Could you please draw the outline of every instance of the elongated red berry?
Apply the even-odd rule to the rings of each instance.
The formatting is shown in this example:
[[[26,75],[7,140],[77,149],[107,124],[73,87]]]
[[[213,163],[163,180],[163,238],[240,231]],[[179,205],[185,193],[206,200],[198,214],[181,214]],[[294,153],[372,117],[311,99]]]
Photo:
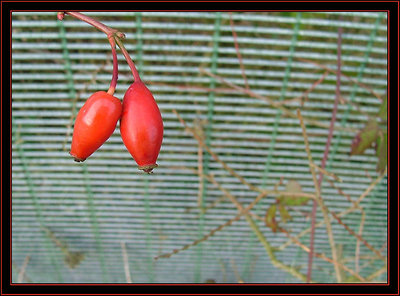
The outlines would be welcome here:
[[[123,109],[120,122],[120,130],[122,139],[126,147],[141,169],[149,173],[157,166],[156,161],[158,157],[162,142],[163,136],[163,123],[160,111],[156,102],[152,94],[142,81],[138,80],[131,85],[126,92],[122,103]]]
[[[72,142],[70,153],[77,162],[83,161],[99,148],[111,135],[115,129],[122,112],[122,105],[119,99],[103,91],[99,91],[90,96],[78,113],[74,127]]]

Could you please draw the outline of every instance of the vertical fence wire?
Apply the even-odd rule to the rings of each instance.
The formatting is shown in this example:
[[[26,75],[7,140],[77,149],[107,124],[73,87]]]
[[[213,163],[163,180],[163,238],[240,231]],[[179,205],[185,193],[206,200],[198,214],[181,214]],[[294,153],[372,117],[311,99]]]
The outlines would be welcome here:
[[[104,35],[85,24],[68,17],[62,22],[56,20],[55,13],[13,13],[13,78],[12,113],[13,154],[12,158],[13,262],[19,268],[27,255],[31,256],[26,275],[34,282],[125,282],[120,242],[126,245],[133,282],[237,282],[239,278],[247,282],[296,282],[292,276],[272,266],[268,256],[243,218],[215,234],[206,241],[165,259],[154,260],[154,256],[179,248],[200,238],[236,215],[237,211],[215,186],[189,169],[199,170],[199,158],[205,175],[210,174],[245,205],[256,196],[225,170],[203,149],[200,160],[198,144],[184,129],[171,110],[177,110],[191,127],[204,118],[204,142],[227,164],[252,184],[269,189],[280,180],[296,179],[307,193],[313,191],[303,149],[302,138],[294,132],[298,123],[262,100],[238,92],[214,78],[199,72],[199,66],[237,85],[243,85],[243,78],[228,19],[233,16],[247,81],[252,91],[281,102],[299,96],[321,77],[322,70],[298,59],[305,57],[335,70],[336,28],[343,27],[342,71],[383,95],[386,85],[386,16],[378,13],[233,13],[123,12],[93,12],[87,13],[126,33],[128,40],[124,43],[160,107],[164,122],[164,141],[158,162],[159,166],[151,176],[141,175],[119,137],[119,130],[84,164],[75,164],[68,154],[74,120],[80,104],[94,91],[109,87],[109,65],[98,66],[107,59]],[[344,178],[337,186],[352,198],[357,198],[376,176],[376,157],[372,148],[363,155],[348,157],[354,133],[336,131],[326,170]],[[383,179],[365,199],[362,206],[367,214],[362,236],[385,253],[385,236],[379,235],[387,226],[387,178]],[[371,114],[379,107],[376,98],[362,87],[344,81],[341,90],[350,103],[339,105],[337,127],[359,127],[367,121],[365,116],[354,111],[352,104],[359,104],[364,111]],[[303,115],[324,122],[329,120],[332,96],[335,89],[335,75],[329,74],[308,96]],[[72,269],[65,265],[63,253],[43,230],[31,231],[35,224],[48,228],[73,251],[85,252],[85,259]],[[335,241],[342,246],[346,266],[354,269],[354,249],[357,241],[340,225],[334,224]],[[305,273],[307,253],[295,245],[290,245],[275,255],[284,263]],[[290,230],[293,237],[307,228],[309,204],[292,210],[293,221],[280,224]],[[328,206],[337,213],[348,207],[348,199],[325,182],[324,197]],[[314,159],[319,159],[324,148],[326,129],[309,125],[308,129]],[[369,259],[371,252],[361,243],[359,264],[363,277],[382,267],[382,261]],[[313,263],[315,281],[332,282],[332,264],[316,258]],[[288,240],[282,233],[273,233],[261,221],[255,220],[273,247],[279,247]],[[316,247],[320,253],[330,254],[323,227],[316,229]],[[120,75],[115,96],[121,98],[132,82],[130,75]],[[262,200],[253,210],[261,218],[276,198],[272,196]],[[351,229],[357,229],[361,222],[357,212],[343,218]],[[291,103],[284,106],[293,112],[299,105]],[[121,72],[128,68],[120,58]],[[298,239],[307,246],[306,235]],[[385,280],[385,273],[376,279]]]

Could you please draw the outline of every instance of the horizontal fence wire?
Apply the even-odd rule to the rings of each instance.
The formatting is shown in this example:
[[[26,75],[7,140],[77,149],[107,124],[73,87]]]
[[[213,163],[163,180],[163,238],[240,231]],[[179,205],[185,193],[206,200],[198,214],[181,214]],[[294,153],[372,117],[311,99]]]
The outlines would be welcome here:
[[[330,176],[325,177],[322,187],[322,197],[329,210],[337,214],[351,207],[350,199],[356,201],[379,175],[376,171],[377,159],[374,148],[367,149],[363,155],[349,155],[355,132],[343,128],[360,130],[379,109],[387,88],[387,14],[379,12],[92,12],[85,13],[126,34],[125,46],[137,66],[143,80],[152,92],[160,108],[164,123],[164,138],[156,169],[151,176],[141,173],[123,144],[118,125],[114,133],[99,150],[83,163],[75,163],[69,153],[76,114],[93,92],[108,89],[112,74],[112,58],[106,36],[87,24],[67,15],[61,23],[54,12],[12,12],[12,244],[13,282],[17,282],[21,266],[29,255],[23,282],[56,283],[126,282],[122,243],[125,247],[133,283],[218,282],[259,282],[291,283],[300,280],[275,266],[244,217],[219,231],[205,241],[167,258],[153,259],[192,243],[237,215],[238,209],[212,181],[200,178],[196,172],[201,169],[246,206],[259,195],[232,175],[187,132],[173,110],[190,126],[203,133],[205,142],[220,159],[248,182],[261,188],[272,189],[283,178],[282,191],[289,180],[296,180],[306,194],[315,192],[299,119],[289,117],[265,101],[232,88],[217,77],[279,103],[295,114],[299,107],[303,117],[323,123],[326,127],[306,124],[313,161],[320,166],[325,149],[335,96],[336,84],[338,28],[343,28],[341,52],[341,97],[326,169],[343,180],[332,185]],[[362,228],[362,238],[385,256],[387,237],[387,180],[385,176],[360,203],[366,216],[363,225],[361,211],[355,211],[342,217],[342,222],[356,233]],[[359,274],[365,278],[384,267],[385,263],[337,221],[332,218],[332,228],[341,264],[355,270],[358,263]],[[288,238],[284,233],[271,231],[260,218],[256,223],[273,248],[283,248],[275,253],[278,260],[303,274],[307,273],[308,252],[293,244],[287,244]],[[312,202],[290,208],[291,221],[277,221],[294,236],[309,228]],[[317,282],[336,282],[333,264],[316,257],[313,262],[313,280]],[[118,50],[119,76],[115,96],[122,99],[133,79],[122,54]],[[325,226],[315,228],[315,252],[332,257]],[[277,196],[264,197],[251,212],[262,219]],[[304,96],[302,103],[297,99],[324,75],[323,80]],[[308,233],[298,240],[308,247],[310,237]],[[386,273],[381,273],[373,281],[386,281]],[[323,221],[322,211],[317,210],[316,222]],[[349,281],[355,280],[343,270]],[[240,51],[240,62],[235,42]]]

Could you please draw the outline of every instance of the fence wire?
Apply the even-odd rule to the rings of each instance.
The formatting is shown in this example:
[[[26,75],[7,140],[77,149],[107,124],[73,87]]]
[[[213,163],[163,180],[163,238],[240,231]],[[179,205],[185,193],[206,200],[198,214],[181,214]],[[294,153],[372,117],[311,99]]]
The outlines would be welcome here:
[[[13,12],[12,17],[12,244],[13,282],[55,283],[96,282],[125,283],[127,278],[124,270],[128,266],[132,282],[163,283],[186,282],[300,282],[291,274],[276,267],[244,217],[217,232],[206,240],[168,258],[153,259],[194,242],[237,215],[237,208],[216,184],[198,175],[199,169],[246,206],[258,195],[234,176],[187,132],[173,110],[190,126],[200,133],[208,147],[227,165],[248,182],[263,189],[272,189],[282,179],[281,191],[289,180],[296,180],[307,194],[315,191],[298,118],[289,117],[266,101],[235,89],[220,79],[280,103],[293,113],[300,107],[303,116],[329,126],[335,101],[338,29],[343,28],[341,52],[341,72],[353,80],[342,77],[340,87],[342,99],[339,105],[326,170],[341,178],[342,183],[325,176],[321,189],[323,199],[329,210],[337,214],[349,208],[379,176],[376,170],[377,159],[373,147],[361,155],[348,155],[355,133],[345,128],[361,129],[382,104],[374,94],[384,97],[387,89],[387,14],[378,12],[92,12],[86,14],[126,33],[125,46],[135,62],[143,80],[152,91],[162,113],[165,132],[157,168],[152,176],[141,173],[122,143],[118,126],[111,138],[84,163],[75,163],[68,153],[76,114],[89,96],[95,91],[108,89],[112,73],[112,57],[105,35],[87,24],[68,16],[58,22],[55,12]],[[360,203],[365,215],[357,210],[341,217],[342,222],[385,256],[387,237],[387,180],[384,176]],[[385,262],[333,218],[333,232],[340,263],[356,271],[365,279],[385,267]],[[307,273],[308,253],[294,243],[289,244],[285,232],[272,232],[263,220],[269,207],[275,203],[275,196],[268,196],[260,201],[251,211],[256,224],[273,248],[277,259],[298,272]],[[312,202],[290,208],[291,221],[278,221],[293,237],[310,227]],[[320,166],[328,135],[328,128],[307,123],[307,131],[313,161]],[[320,258],[313,258],[313,280],[317,282],[337,282],[333,264]],[[118,52],[120,74],[115,95],[121,99],[133,79],[122,54]],[[315,251],[332,257],[326,229],[324,225],[315,229]],[[303,245],[309,246],[310,237],[308,233],[298,239]],[[387,273],[381,272],[371,281],[386,281]],[[343,270],[343,278],[352,281],[356,279]],[[316,218],[317,223],[324,219],[319,209]],[[324,66],[334,71],[325,73]],[[301,100],[291,100],[306,94]]]

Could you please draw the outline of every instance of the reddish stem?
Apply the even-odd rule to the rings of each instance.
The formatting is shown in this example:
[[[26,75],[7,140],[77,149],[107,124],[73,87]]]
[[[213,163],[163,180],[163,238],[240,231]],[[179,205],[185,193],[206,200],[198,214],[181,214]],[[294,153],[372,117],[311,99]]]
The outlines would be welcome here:
[[[70,15],[87,23],[95,27],[106,34],[108,36],[117,32],[117,30],[111,28],[92,18],[82,14],[78,12],[63,12],[66,14]]]
[[[121,32],[115,29],[111,28],[92,18],[82,14],[78,12],[58,12],[57,17],[60,21],[64,18],[64,14],[67,14],[85,22],[95,27],[106,34],[110,41],[110,37],[113,37],[120,48],[132,72],[135,81],[141,81],[139,74],[132,60],[124,46],[121,40],[125,39],[125,35]],[[112,88],[113,84],[112,80],[110,88],[108,92],[113,92]],[[114,71],[116,66],[115,58],[114,63]],[[115,42],[113,47],[113,44],[111,44],[112,48],[116,48],[115,47]],[[115,75],[113,70],[113,80]],[[113,52],[113,56],[117,54]]]
[[[114,94],[118,78],[118,62],[117,57],[115,40],[113,36],[109,36],[109,38],[108,38],[112,49],[113,61],[113,73],[112,80],[110,84],[110,87],[107,92],[108,94],[112,95]]]
[[[342,33],[343,29],[339,26],[338,32],[338,36],[337,61],[336,94],[329,130],[328,138],[326,144],[323,156],[321,163],[321,168],[325,170],[326,163],[328,156],[334,129],[334,125],[336,120],[337,109],[340,97],[340,91],[341,65],[341,55]],[[317,204],[316,200],[314,200],[311,217],[310,247],[308,261],[307,282],[311,282],[312,264],[314,253],[314,243],[315,225]],[[322,183],[324,175],[320,170],[318,182],[318,187],[321,188]]]
[[[134,63],[133,62],[126,49],[120,39],[121,38],[115,37],[115,39],[123,54],[130,68],[134,78],[134,82],[140,82],[141,80],[141,79],[137,70]]]

